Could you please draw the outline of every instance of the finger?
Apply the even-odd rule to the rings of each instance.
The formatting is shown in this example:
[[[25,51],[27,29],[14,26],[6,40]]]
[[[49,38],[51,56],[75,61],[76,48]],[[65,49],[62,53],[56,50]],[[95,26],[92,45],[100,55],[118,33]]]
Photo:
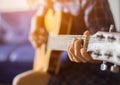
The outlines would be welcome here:
[[[86,61],[86,62],[90,60],[90,57],[86,49],[87,48],[82,48],[81,51],[81,55]],[[84,34],[87,38],[88,37],[90,36],[90,32],[88,30],[84,32]],[[85,44],[85,40],[84,43]],[[86,41],[86,43],[87,43],[87,42]],[[85,47],[86,47],[87,46],[85,46]]]
[[[77,39],[74,43],[74,49],[75,53],[74,51],[75,55],[80,56],[81,56],[80,50],[81,48],[82,43],[82,39],[78,40]]]
[[[69,59],[73,62],[77,62],[75,63],[81,62],[81,60],[76,59],[75,55],[74,55],[71,53],[67,54],[69,55]]]
[[[69,45],[69,46],[67,50],[68,56],[71,61],[73,61],[73,53],[72,55],[73,49],[73,44]]]
[[[80,62],[80,60],[76,59],[75,55],[71,52],[68,52],[69,59],[73,62]]]
[[[89,36],[90,36],[90,32],[88,30],[84,32],[84,35]]]
[[[69,46],[67,50],[68,56],[71,61],[73,61],[74,54],[73,56],[74,52],[74,50],[73,43],[70,45]],[[75,42],[76,38],[75,39],[74,37],[73,42]]]
[[[74,46],[74,41],[75,43],[77,39],[75,37],[73,43],[69,46],[67,51],[68,53],[69,59],[72,61],[77,62],[81,62],[80,58],[75,56],[75,52],[74,49],[75,51]],[[79,50],[80,50],[80,49],[79,48]]]
[[[84,59],[88,62],[92,60],[91,56],[90,56],[85,48],[82,48],[81,50],[81,54]]]
[[[71,50],[72,54],[75,54],[74,43],[75,45],[75,42],[79,39],[75,38],[74,37],[73,42],[71,45]]]
[[[73,61],[77,63],[81,62],[82,60],[81,59],[77,57],[73,57]]]
[[[80,49],[81,49],[82,42],[83,42],[81,38],[80,40],[76,40],[73,44],[74,44],[74,50],[75,58],[77,61],[81,61],[85,62],[85,60],[81,55]]]

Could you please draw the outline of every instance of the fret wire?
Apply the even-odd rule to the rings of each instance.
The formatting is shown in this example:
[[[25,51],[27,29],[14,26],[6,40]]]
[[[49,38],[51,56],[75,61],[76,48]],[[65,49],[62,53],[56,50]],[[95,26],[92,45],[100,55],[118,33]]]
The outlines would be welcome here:
[[[61,36],[55,36],[49,37],[55,40],[56,38],[56,40],[60,39],[62,42],[62,38],[65,42],[65,40],[68,41],[72,41],[75,37],[79,39],[80,38],[85,39],[85,36],[80,37],[82,36],[74,36],[70,37],[65,35],[66,36],[62,35],[63,36],[59,35]],[[94,40],[92,41],[99,40],[95,38],[97,37],[91,37],[86,40],[89,41],[89,39]],[[105,41],[105,39],[103,39],[99,42],[104,41]]]
[[[68,47],[71,43],[72,45],[73,39],[75,36],[70,37],[72,36],[68,37],[70,36],[51,36],[47,39],[49,39],[48,42],[48,48],[55,50],[67,50]],[[84,39],[86,37],[80,36],[79,35],[80,38]],[[79,38],[78,37],[78,36],[75,37]],[[91,38],[91,37],[90,36],[90,38]],[[93,37],[93,39],[94,39],[94,38]],[[89,40],[89,39],[88,38],[88,40]],[[62,41],[64,42],[61,42]],[[91,41],[91,43],[92,43],[92,42]]]
[[[55,36],[49,36],[48,39],[48,48],[50,48],[56,50],[60,50],[58,49],[63,50],[67,50],[67,48],[71,43],[72,45],[72,43],[74,39],[74,38],[78,38],[78,39],[82,38],[83,40],[87,38],[86,37],[85,35],[57,35]],[[92,43],[90,44],[95,43],[101,43],[108,42],[107,38],[101,39],[100,39],[95,36],[90,36],[87,40],[89,44]],[[120,37],[115,35],[115,38],[120,39]]]
[[[81,37],[82,36],[71,36],[73,37],[68,36],[64,35],[66,36],[61,35],[63,36],[53,36],[49,38],[60,39],[58,38],[62,39],[66,40],[64,39],[69,40],[73,40],[75,38],[81,39],[79,38],[85,39],[85,36]],[[89,39],[96,40],[96,39],[99,40],[95,37],[90,37],[87,39],[89,42]],[[118,39],[120,39],[120,37],[118,36],[115,37]],[[101,41],[105,41],[105,39],[101,39]]]

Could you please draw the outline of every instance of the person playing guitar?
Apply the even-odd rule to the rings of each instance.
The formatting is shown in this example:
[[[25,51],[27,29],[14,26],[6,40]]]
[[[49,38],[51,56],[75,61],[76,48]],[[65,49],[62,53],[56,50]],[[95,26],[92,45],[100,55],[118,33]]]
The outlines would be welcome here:
[[[67,34],[72,35],[70,34],[82,35],[84,32],[84,35],[88,37],[92,34],[96,33],[98,31],[109,31],[109,28],[112,23],[114,26],[114,20],[107,0],[37,0],[39,4],[40,8],[35,15],[32,20],[32,23],[30,35],[30,40],[33,45],[37,51],[39,55],[43,54],[39,51],[43,47],[45,51],[47,47],[43,45],[49,42],[46,41],[48,40],[49,32],[52,28],[53,35],[60,34]],[[83,41],[84,40],[75,38],[73,44],[69,46],[67,52],[65,51],[60,52],[52,51],[55,55],[59,55],[69,57],[70,60],[76,62],[83,62],[86,64],[80,64],[82,63],[76,64],[72,62],[71,62],[69,66],[64,68],[65,69],[59,69],[60,71],[58,72],[59,65],[54,69],[52,68],[51,67],[49,71],[48,69],[48,65],[47,61],[46,56],[38,58],[36,54],[33,69],[33,70],[21,74],[15,77],[14,82],[13,80],[13,85],[70,85],[70,84],[74,85],[78,84],[85,85],[91,84],[92,85],[97,83],[97,84],[101,85],[104,83],[104,85],[108,83],[113,84],[112,81],[105,82],[103,80],[106,75],[102,74],[101,75],[101,71],[95,71],[97,66],[89,63],[90,62],[97,62],[93,60],[92,59],[90,55],[87,51],[86,48],[83,48]],[[48,72],[58,74],[51,77],[47,74],[44,72]],[[108,73],[107,74],[107,78],[112,79],[113,76]],[[61,29],[59,30],[55,30],[59,28]],[[44,52],[43,50],[43,53],[47,53],[46,51]],[[60,22],[62,23],[59,27]],[[90,31],[85,31],[85,30],[89,30]],[[30,0],[33,1],[34,3],[34,0]],[[88,77],[90,76],[91,78]],[[98,78],[97,80],[95,79]],[[59,63],[59,59],[58,62]]]

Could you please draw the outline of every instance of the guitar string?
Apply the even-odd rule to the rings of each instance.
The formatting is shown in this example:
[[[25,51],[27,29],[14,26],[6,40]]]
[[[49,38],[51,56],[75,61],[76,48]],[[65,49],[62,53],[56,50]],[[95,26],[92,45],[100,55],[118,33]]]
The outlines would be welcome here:
[[[67,41],[74,41],[74,38],[80,39],[81,38],[84,40],[92,42],[98,41],[96,42],[104,42],[108,40],[104,39],[100,39],[95,37],[90,37],[86,39],[85,38],[87,37],[83,36],[65,36],[61,35],[63,36],[54,36],[50,37],[52,41],[53,40],[54,41],[55,40],[59,40],[57,41],[61,40],[62,42],[62,40]]]

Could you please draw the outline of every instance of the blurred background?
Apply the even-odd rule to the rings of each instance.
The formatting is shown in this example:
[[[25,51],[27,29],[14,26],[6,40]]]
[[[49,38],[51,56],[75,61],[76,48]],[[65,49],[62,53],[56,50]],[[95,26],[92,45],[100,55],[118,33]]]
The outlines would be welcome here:
[[[12,81],[14,77],[18,74],[27,70],[32,69],[34,54],[34,49],[28,39],[29,32],[30,28],[31,19],[35,11],[36,10],[31,9],[27,3],[26,0],[0,0],[0,85],[7,85],[11,84]]]

